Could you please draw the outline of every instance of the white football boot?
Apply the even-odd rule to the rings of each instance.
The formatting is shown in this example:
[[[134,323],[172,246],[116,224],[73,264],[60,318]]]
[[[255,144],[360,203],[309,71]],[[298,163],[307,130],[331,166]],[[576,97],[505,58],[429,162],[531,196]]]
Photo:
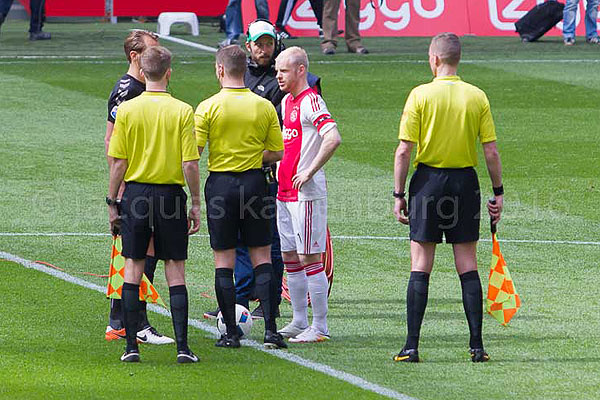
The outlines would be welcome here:
[[[285,338],[291,338],[295,337],[306,330],[308,328],[306,327],[299,327],[292,323],[291,322],[277,332],[282,335]]]
[[[329,333],[323,333],[319,332],[311,326],[296,336],[289,339],[289,342],[294,343],[311,343],[322,342],[330,340],[330,336]]]
[[[137,339],[139,343],[153,344],[157,345],[170,344],[176,342],[172,338],[162,335],[156,331],[156,329],[151,326],[147,328],[137,332]]]

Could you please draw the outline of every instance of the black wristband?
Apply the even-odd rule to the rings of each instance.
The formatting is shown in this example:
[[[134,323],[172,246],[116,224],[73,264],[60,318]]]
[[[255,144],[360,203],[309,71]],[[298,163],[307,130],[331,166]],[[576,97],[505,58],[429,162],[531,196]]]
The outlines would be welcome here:
[[[504,189],[502,184],[501,186],[497,187],[493,187],[493,192],[495,196],[499,196],[504,194]]]
[[[405,198],[406,193],[404,192],[399,192],[401,193],[394,191],[393,192],[393,196],[398,199],[402,199]]]
[[[118,200],[114,199],[111,199],[111,198],[107,196],[105,200],[107,205],[111,206],[116,205],[118,204]]]

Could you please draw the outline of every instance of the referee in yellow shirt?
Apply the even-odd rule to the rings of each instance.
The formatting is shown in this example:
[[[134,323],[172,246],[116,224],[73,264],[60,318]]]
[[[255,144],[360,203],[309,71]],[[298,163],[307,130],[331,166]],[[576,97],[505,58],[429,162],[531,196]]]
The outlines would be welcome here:
[[[237,45],[221,48],[216,55],[216,75],[222,88],[220,92],[199,104],[195,114],[195,124],[198,149],[200,154],[208,143],[208,169],[210,173],[205,185],[205,194],[210,242],[215,257],[215,290],[219,306],[228,332],[217,341],[216,346],[234,348],[240,347],[240,340],[235,317],[235,291],[233,273],[238,242],[248,247],[255,275],[255,293],[263,307],[265,326],[264,345],[268,348],[283,348],[288,347],[276,328],[277,297],[279,281],[275,278],[271,261],[271,219],[275,218],[275,200],[268,197],[267,180],[262,170],[262,164],[271,165],[283,157],[283,141],[277,113],[271,102],[251,92],[243,83],[247,64],[245,52]]]
[[[169,286],[171,311],[177,346],[177,363],[197,362],[198,358],[189,348],[187,342],[188,310],[188,295],[185,283],[185,263],[188,247],[188,235],[198,231],[200,202],[198,161],[199,156],[195,142],[192,106],[171,97],[166,91],[171,74],[171,53],[165,48],[157,46],[146,49],[141,55],[140,66],[146,82],[146,91],[134,99],[124,102],[119,106],[112,136],[110,140],[108,155],[114,159],[110,169],[109,193],[106,200],[109,207],[109,217],[112,226],[118,221],[116,199],[122,180],[126,182],[121,204],[121,230],[123,246],[122,253],[126,261],[122,298],[123,313],[127,343],[126,352],[120,357],[123,362],[140,362],[136,336],[140,309],[139,290],[149,241],[154,236],[155,258],[165,260],[165,275]],[[186,215],[187,196],[183,188],[187,182],[192,198],[192,206],[189,212],[189,221]]]
[[[463,303],[470,331],[470,353],[472,362],[484,362],[490,360],[482,342],[482,288],[477,270],[476,249],[479,233],[481,200],[478,178],[474,168],[477,164],[476,141],[481,142],[494,192],[496,205],[488,204],[488,211],[494,224],[499,221],[503,205],[503,191],[500,160],[496,145],[496,134],[488,100],[483,90],[462,81],[456,74],[461,54],[461,45],[458,37],[451,33],[443,33],[433,37],[429,50],[429,63],[434,76],[433,82],[415,87],[407,99],[401,119],[399,137],[400,143],[396,151],[394,168],[395,184],[394,194],[395,200],[394,213],[399,222],[410,225],[411,253],[411,272],[407,292],[407,343],[393,360],[403,362],[419,362],[418,347],[421,325],[427,304],[429,277],[433,267],[436,244],[442,242],[442,235],[453,247],[455,266],[461,282]],[[408,187],[409,201],[407,208],[405,186],[413,145],[417,144],[417,153],[414,162],[416,169]]]

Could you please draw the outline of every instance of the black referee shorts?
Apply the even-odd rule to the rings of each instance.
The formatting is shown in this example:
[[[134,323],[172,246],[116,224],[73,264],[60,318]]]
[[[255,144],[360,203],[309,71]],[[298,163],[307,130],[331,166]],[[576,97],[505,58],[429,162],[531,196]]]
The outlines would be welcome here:
[[[479,240],[480,210],[481,204],[479,184],[476,172],[473,168],[433,168],[420,163],[410,181],[409,190],[409,209],[410,239],[419,242],[430,242],[441,243],[443,234],[447,243],[465,243]]]
[[[211,172],[205,183],[205,198],[207,206],[207,216],[211,247],[215,250],[224,250],[236,248],[240,242],[247,247],[258,247],[270,245],[272,240],[271,225],[271,219],[275,218],[275,198],[268,196],[266,177],[260,169],[253,169],[241,173],[229,172]]]
[[[164,260],[187,260],[188,238],[188,225],[186,209],[187,195],[180,185],[162,185],[127,182],[121,203],[122,222],[121,231],[123,246],[122,253],[125,258],[140,259],[145,258],[150,238],[154,234],[155,257]]]

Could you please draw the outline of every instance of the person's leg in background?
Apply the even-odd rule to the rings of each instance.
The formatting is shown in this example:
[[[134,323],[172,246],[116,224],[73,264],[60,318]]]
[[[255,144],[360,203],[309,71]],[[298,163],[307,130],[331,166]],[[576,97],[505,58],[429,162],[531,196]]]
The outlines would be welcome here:
[[[255,4],[257,16],[257,18],[262,19],[269,20],[269,9],[267,0],[255,0]]]
[[[297,0],[282,0],[279,7],[277,19],[275,24],[278,32],[282,39],[291,39],[296,38],[289,34],[289,32],[284,28],[287,24]]]
[[[574,44],[575,40],[576,17],[579,0],[567,0],[563,12],[563,37],[565,45],[570,45]]]
[[[589,43],[597,44],[600,43],[598,38],[597,27],[597,20],[598,8],[599,0],[588,0],[586,8],[585,24],[586,30],[586,38]]]
[[[367,49],[361,44],[361,39],[359,30],[360,16],[360,0],[347,0],[346,3],[345,26],[346,24],[345,33],[345,39],[347,46],[349,52],[353,53],[364,54],[368,53]]]
[[[247,246],[240,246],[236,248],[236,254],[234,272],[235,281],[236,303],[241,305],[249,309],[249,302],[254,284],[254,273]]]
[[[322,30],[323,16],[323,0],[310,0],[311,7],[314,13],[317,20],[317,24],[318,24],[320,29]]]
[[[237,42],[239,37],[242,32],[242,21],[241,4],[241,0],[230,0],[226,9],[226,22],[225,20],[226,28],[226,39],[219,44],[222,46],[226,46]]]
[[[336,40],[338,29],[338,17],[340,0],[324,0],[322,17],[323,39],[321,45],[322,53],[330,55],[335,54],[335,50],[337,46],[337,40]]]
[[[45,0],[31,0],[30,3],[31,12],[30,25],[29,34],[30,32],[30,40],[47,40],[51,39],[50,33],[42,32],[42,28],[45,21]]]
[[[0,0],[0,28],[3,23],[12,5],[13,1],[14,0]]]

